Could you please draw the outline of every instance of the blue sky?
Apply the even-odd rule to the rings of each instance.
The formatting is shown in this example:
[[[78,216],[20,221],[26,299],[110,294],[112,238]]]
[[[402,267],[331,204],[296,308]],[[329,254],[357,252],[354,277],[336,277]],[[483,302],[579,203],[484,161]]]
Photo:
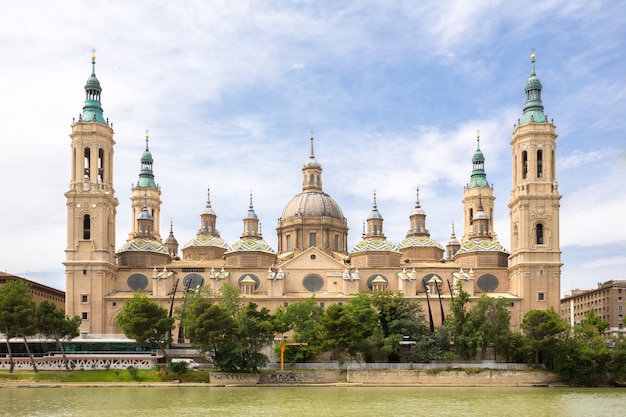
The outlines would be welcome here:
[[[138,177],[145,132],[149,128],[156,179],[162,189],[162,235],[166,235],[171,218],[180,246],[196,234],[209,185],[221,235],[230,244],[239,238],[251,193],[266,241],[276,249],[276,222],[285,204],[301,189],[301,168],[308,158],[310,131],[314,131],[316,159],[323,165],[324,190],[340,204],[350,225],[350,250],[359,240],[375,191],[387,238],[397,244],[406,234],[418,184],[431,236],[445,246],[454,220],[458,237],[462,234],[462,188],[469,181],[477,129],[480,133],[488,179],[496,194],[495,223],[498,239],[509,249],[508,203],[511,187],[511,132],[524,107],[524,85],[530,73],[530,50],[537,49],[536,71],[542,83],[545,111],[558,128],[557,173],[561,195],[562,292],[574,288],[592,288],[609,279],[626,279],[626,198],[626,53],[626,3],[611,1],[417,1],[119,1],[97,2],[0,0],[0,131],[2,147],[0,151],[0,270],[63,289],[66,236],[65,192],[70,181],[70,123],[82,110],[85,80],[89,77],[91,48],[96,48],[98,77],[103,88],[102,105],[115,130],[115,192],[119,200],[116,247],[123,244],[131,228],[130,189]]]

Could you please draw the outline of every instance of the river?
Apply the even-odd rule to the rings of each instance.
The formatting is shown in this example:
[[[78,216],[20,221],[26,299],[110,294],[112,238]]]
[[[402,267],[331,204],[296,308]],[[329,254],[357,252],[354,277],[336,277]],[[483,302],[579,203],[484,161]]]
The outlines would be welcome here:
[[[72,417],[109,416],[113,417],[198,416],[320,416],[426,416],[430,417],[455,416],[577,417],[581,416],[621,417],[626,415],[626,390],[615,388],[585,389],[542,387],[384,387],[344,386],[275,387],[180,387],[76,388],[0,388],[0,416],[57,416]]]

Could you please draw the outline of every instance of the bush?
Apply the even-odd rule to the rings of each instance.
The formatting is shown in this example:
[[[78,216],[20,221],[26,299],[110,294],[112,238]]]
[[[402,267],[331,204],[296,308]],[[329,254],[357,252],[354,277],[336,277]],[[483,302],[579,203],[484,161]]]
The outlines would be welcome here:
[[[183,361],[178,361],[180,362],[174,362],[170,363],[169,368],[169,370],[181,376],[188,371],[188,363]]]
[[[132,379],[137,380],[138,380],[138,369],[133,366],[129,366],[127,369]]]

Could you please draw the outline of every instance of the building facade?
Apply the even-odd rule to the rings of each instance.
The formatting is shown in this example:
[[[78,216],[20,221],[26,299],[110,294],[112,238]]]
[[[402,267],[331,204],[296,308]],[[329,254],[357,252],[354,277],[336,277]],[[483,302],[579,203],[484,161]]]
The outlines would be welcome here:
[[[29,291],[32,295],[34,300],[37,305],[43,301],[46,300],[56,305],[57,308],[61,310],[65,309],[65,293],[62,291],[33,281],[4,272],[0,272],[0,286],[10,281],[14,281],[14,280],[27,282],[29,285]]]
[[[209,189],[205,208],[199,212],[200,224],[197,234],[180,247],[170,223],[169,234],[164,240],[160,232],[161,189],[156,183],[148,135],[145,150],[141,156],[139,178],[131,193],[133,225],[125,242],[116,250],[115,231],[117,200],[112,182],[114,141],[112,125],[102,115],[100,83],[95,74],[95,57],[92,57],[92,72],[85,86],[86,98],[80,118],[73,122],[71,135],[72,165],[70,188],[65,194],[68,214],[66,260],[67,314],[82,316],[81,333],[119,333],[115,318],[125,301],[141,290],[167,309],[182,305],[186,292],[202,287],[217,291],[225,284],[238,288],[244,297],[273,310],[314,296],[321,306],[344,302],[360,291],[399,291],[407,298],[420,302],[436,327],[444,320],[457,282],[474,297],[485,294],[510,300],[513,330],[518,330],[523,313],[533,309],[558,308],[560,299],[559,196],[556,178],[556,128],[545,116],[541,99],[542,86],[535,73],[535,58],[533,54],[531,74],[526,85],[526,101],[522,116],[511,135],[513,183],[509,204],[512,236],[511,253],[498,241],[493,224],[495,205],[493,189],[488,181],[479,136],[468,170],[470,179],[463,192],[462,206],[464,221],[461,239],[457,239],[453,224],[450,238],[445,246],[431,238],[417,189],[415,207],[407,209],[408,232],[399,244],[389,241],[384,232],[384,221],[375,196],[360,240],[354,248],[348,248],[348,223],[339,204],[323,190],[323,168],[315,158],[313,137],[310,143],[309,156],[302,167],[302,188],[284,207],[277,224],[277,248],[272,248],[263,238],[251,196],[240,239],[229,243],[221,238],[218,229],[218,214],[213,210]]]
[[[597,288],[588,290],[582,290],[576,289],[566,292],[561,300],[560,309],[560,315],[564,319],[572,326],[578,325],[586,319],[586,315],[588,311],[593,310],[598,317],[609,324],[609,328],[605,334],[607,336],[615,336],[619,334],[625,334],[624,325],[624,316],[626,312],[626,281],[622,280],[612,280],[602,283],[598,283]]]

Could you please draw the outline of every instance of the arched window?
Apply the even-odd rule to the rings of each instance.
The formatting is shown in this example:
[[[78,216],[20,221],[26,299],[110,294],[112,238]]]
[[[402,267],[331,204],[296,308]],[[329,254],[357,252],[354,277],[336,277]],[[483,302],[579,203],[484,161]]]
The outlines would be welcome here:
[[[99,148],[98,153],[98,182],[103,182],[104,180],[104,150]]]
[[[539,222],[536,226],[535,230],[536,238],[536,244],[540,245],[543,244],[543,225],[540,223]]]
[[[543,176],[543,154],[542,150],[538,150],[537,153],[537,178],[542,178]]]
[[[86,214],[83,217],[83,239],[85,240],[89,240],[90,238],[90,215]]]
[[[525,179],[528,177],[528,156],[527,151],[523,151],[522,154],[522,178]]]
[[[90,177],[90,148],[85,148],[84,151],[83,158],[83,162],[84,178],[89,179]]]

